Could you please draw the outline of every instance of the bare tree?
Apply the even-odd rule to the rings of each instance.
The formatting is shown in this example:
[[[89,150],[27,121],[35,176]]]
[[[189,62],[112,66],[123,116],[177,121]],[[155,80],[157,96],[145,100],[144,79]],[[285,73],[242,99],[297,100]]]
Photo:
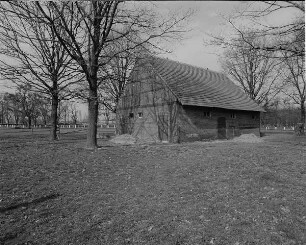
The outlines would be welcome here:
[[[0,53],[2,57],[0,64],[0,73],[3,77],[12,81],[16,84],[29,84],[32,90],[48,96],[52,99],[51,117],[52,121],[51,140],[57,139],[56,135],[57,129],[57,113],[59,101],[65,97],[70,95],[68,88],[79,80],[80,73],[74,70],[71,57],[67,53],[58,39],[52,28],[42,21],[38,8],[35,3],[18,2],[14,1],[9,3],[0,3],[0,42],[1,44]],[[55,21],[56,15],[49,8],[49,18]]]
[[[121,54],[115,57],[111,60],[103,78],[103,82],[100,87],[100,91],[101,103],[105,105],[110,111],[116,112],[116,107],[121,96],[123,92],[130,72],[134,64],[134,60],[132,55],[127,54]]]
[[[289,52],[283,53],[284,59],[284,67],[285,69],[283,73],[285,78],[284,81],[286,86],[283,92],[293,100],[300,108],[300,134],[305,135],[304,129],[306,116],[305,115],[306,90],[305,71],[305,61],[303,57],[299,56],[291,56]]]
[[[256,30],[256,35],[259,37],[264,37],[274,42],[262,43],[259,45],[253,44],[246,38],[243,40],[254,48],[271,52],[270,55],[274,57],[278,57],[284,52],[291,56],[305,56],[305,5],[304,1],[255,1],[247,4],[246,7],[235,13],[234,17],[229,19],[229,23],[237,30],[238,30],[243,38],[245,37],[241,28],[237,28],[234,23],[235,19],[241,21],[251,21],[254,32]],[[281,15],[283,12],[288,10],[295,11],[295,19],[291,20],[284,24],[268,24],[262,21],[264,19],[276,14]]]
[[[95,148],[97,145],[97,140],[96,136],[97,132],[98,110],[98,72],[100,64],[100,56],[109,36],[117,10],[119,2],[115,1],[101,2],[95,1],[91,1],[90,4],[78,2],[67,2],[61,3],[49,2],[47,7],[56,13],[57,19],[52,18],[46,8],[39,2],[36,3],[41,12],[48,21],[54,32],[56,33],[57,37],[65,49],[74,60],[78,63],[86,77],[88,84],[88,94],[87,98],[88,102],[88,119],[87,148]]]
[[[305,122],[305,85],[304,76],[305,38],[305,5],[304,1],[256,1],[246,4],[244,8],[236,12],[235,16],[231,16],[228,21],[235,31],[235,35],[236,41],[240,39],[255,50],[266,51],[268,56],[277,59],[284,64],[285,75],[283,92],[292,98],[301,108],[301,119],[302,129]],[[267,24],[263,19],[268,19],[273,15],[277,15],[281,16],[286,10],[290,10],[295,13],[295,17],[286,23]],[[257,38],[265,38],[268,42],[256,43],[252,43],[242,25],[238,26],[238,22],[248,23],[248,27],[252,25],[252,30]],[[228,47],[232,39],[225,36],[213,36],[213,44],[223,45],[223,47]],[[241,47],[241,42],[238,46]]]
[[[102,83],[100,87],[101,103],[105,105],[110,111],[115,112],[120,98],[122,95],[124,90],[130,74],[137,60],[143,59],[148,57],[156,52],[153,48],[148,47],[147,43],[143,43],[143,44],[135,48],[135,39],[139,39],[134,33],[130,33],[128,38],[123,38],[118,40],[109,47],[109,56],[113,58],[100,70],[101,78]]]
[[[20,121],[21,117],[19,105],[16,94],[11,93],[7,92],[3,92],[5,93],[0,93],[0,124],[4,124],[17,123]]]
[[[78,117],[78,110],[76,109],[76,105],[74,104],[70,104],[71,120],[74,125],[76,125],[79,118]]]
[[[17,86],[17,91],[13,93],[4,93],[0,100],[0,123],[15,124],[18,126],[18,124],[23,124],[29,127],[33,124],[36,125],[39,123],[46,125],[48,120],[50,117],[50,99],[45,97],[38,93],[32,92],[31,85],[27,84]],[[39,121],[37,120],[42,119]]]
[[[49,98],[43,98],[37,106],[38,106],[39,113],[41,117],[42,123],[45,126],[47,126],[47,123],[50,121],[51,113],[49,113],[51,108],[51,102]]]
[[[2,115],[2,123],[5,123],[10,124],[11,122],[12,116],[13,118],[12,111],[13,105],[11,105],[11,101],[12,101],[11,95],[8,93],[4,93],[2,99],[1,103],[2,105],[1,111]]]
[[[67,100],[62,100],[61,102],[60,100],[58,114],[58,120],[60,121],[65,123],[63,124],[65,124],[69,123],[70,113],[70,102]]]
[[[33,121],[35,121],[39,114],[39,111],[36,105],[40,103],[41,98],[39,94],[32,92],[31,86],[30,84],[26,84],[24,85],[20,85],[17,87],[16,98],[17,102],[19,103],[19,107],[22,115],[22,120],[24,124],[27,124],[28,128],[31,128]]]
[[[277,97],[271,104],[268,111],[264,113],[261,119],[262,125],[265,126],[269,127],[273,126],[282,127],[288,127],[292,128],[297,125],[298,122],[300,122],[300,109],[295,106],[295,104],[290,97],[282,98],[284,97]]]
[[[184,20],[190,16],[190,13],[180,16],[171,16],[166,20],[157,22],[156,16],[139,7],[135,8],[131,8],[129,4],[117,1],[99,1],[94,0],[87,2],[67,2],[61,3],[49,2],[46,6],[39,2],[35,2],[41,12],[55,32],[57,37],[71,57],[74,60],[78,63],[86,77],[87,83],[88,119],[87,148],[97,148],[97,137],[98,103],[99,105],[98,91],[99,85],[104,82],[99,80],[99,72],[100,68],[108,64],[112,57],[108,57],[107,47],[118,40],[127,37],[129,33],[137,33],[139,38],[134,41],[134,46],[129,48],[131,50],[145,43],[149,43],[155,45],[152,40],[164,36],[169,38],[180,35],[183,31],[180,24]],[[57,17],[56,19],[51,18],[46,8],[55,12]],[[122,4],[122,8],[118,7]]]
[[[7,112],[11,112],[12,115],[14,119],[14,123],[17,124],[19,123],[22,116],[22,112],[20,106],[18,95],[19,94],[16,94],[6,93],[6,95],[4,98],[6,101],[7,108]]]
[[[179,141],[178,137],[179,133],[179,129],[177,123],[178,122],[177,117],[179,109],[179,104],[178,106],[177,100],[174,96],[172,92],[169,88],[164,82],[160,81],[156,81],[152,80],[151,84],[149,85],[151,90],[146,99],[151,102],[153,106],[149,110],[151,115],[154,119],[157,124],[158,128],[158,134],[160,140],[165,140],[172,143]],[[164,89],[160,88],[164,87]]]
[[[280,92],[279,77],[279,61],[270,57],[265,50],[254,49],[253,46],[265,40],[256,39],[256,34],[250,32],[246,38],[249,42],[245,42],[243,38],[239,40],[234,39],[225,51],[220,59],[221,65],[225,73],[229,75],[232,80],[238,84],[249,96],[252,99],[266,108],[271,100]],[[249,45],[250,42],[253,45]]]
[[[112,116],[113,112],[114,113],[107,105],[106,107],[104,103],[100,103],[100,109],[99,107],[100,112],[103,117],[101,117],[105,120],[103,120],[106,125],[109,125],[111,119],[113,119]]]

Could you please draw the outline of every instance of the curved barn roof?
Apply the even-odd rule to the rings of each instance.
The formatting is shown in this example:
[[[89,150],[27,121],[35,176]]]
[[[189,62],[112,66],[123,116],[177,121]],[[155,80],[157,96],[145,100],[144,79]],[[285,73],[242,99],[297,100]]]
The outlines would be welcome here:
[[[182,104],[187,105],[213,107],[228,109],[254,111],[265,111],[256,102],[252,100],[236,85],[224,75],[220,73],[186,64],[167,59],[157,57],[153,57],[149,59],[149,61],[155,71],[164,81],[170,88]]]

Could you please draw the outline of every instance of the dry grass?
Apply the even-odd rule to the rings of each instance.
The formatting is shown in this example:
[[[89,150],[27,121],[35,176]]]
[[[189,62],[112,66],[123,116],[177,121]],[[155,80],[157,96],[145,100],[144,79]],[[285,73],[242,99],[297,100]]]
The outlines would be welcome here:
[[[243,143],[239,142],[207,143],[198,142],[178,145],[152,145],[114,146],[105,141],[100,142],[102,147],[96,151],[90,151],[83,148],[85,140],[84,132],[67,132],[58,143],[48,143],[46,132],[36,131],[33,135],[25,131],[11,131],[5,134],[0,130],[1,195],[0,210],[0,244],[180,244],[306,244],[306,138],[295,138],[293,135],[267,137],[263,143]]]

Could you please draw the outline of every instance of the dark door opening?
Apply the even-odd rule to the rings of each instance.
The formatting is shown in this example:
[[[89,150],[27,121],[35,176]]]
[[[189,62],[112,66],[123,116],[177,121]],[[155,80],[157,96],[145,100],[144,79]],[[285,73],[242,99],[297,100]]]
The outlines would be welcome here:
[[[224,117],[219,117],[217,121],[218,137],[220,139],[225,139],[226,137],[226,118]]]

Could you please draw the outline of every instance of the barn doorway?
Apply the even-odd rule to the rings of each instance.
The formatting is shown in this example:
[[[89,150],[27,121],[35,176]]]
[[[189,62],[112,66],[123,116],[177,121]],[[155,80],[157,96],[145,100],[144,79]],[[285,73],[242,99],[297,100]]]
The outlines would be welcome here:
[[[226,137],[226,118],[224,117],[219,117],[217,121],[218,137],[220,139],[225,139]]]

